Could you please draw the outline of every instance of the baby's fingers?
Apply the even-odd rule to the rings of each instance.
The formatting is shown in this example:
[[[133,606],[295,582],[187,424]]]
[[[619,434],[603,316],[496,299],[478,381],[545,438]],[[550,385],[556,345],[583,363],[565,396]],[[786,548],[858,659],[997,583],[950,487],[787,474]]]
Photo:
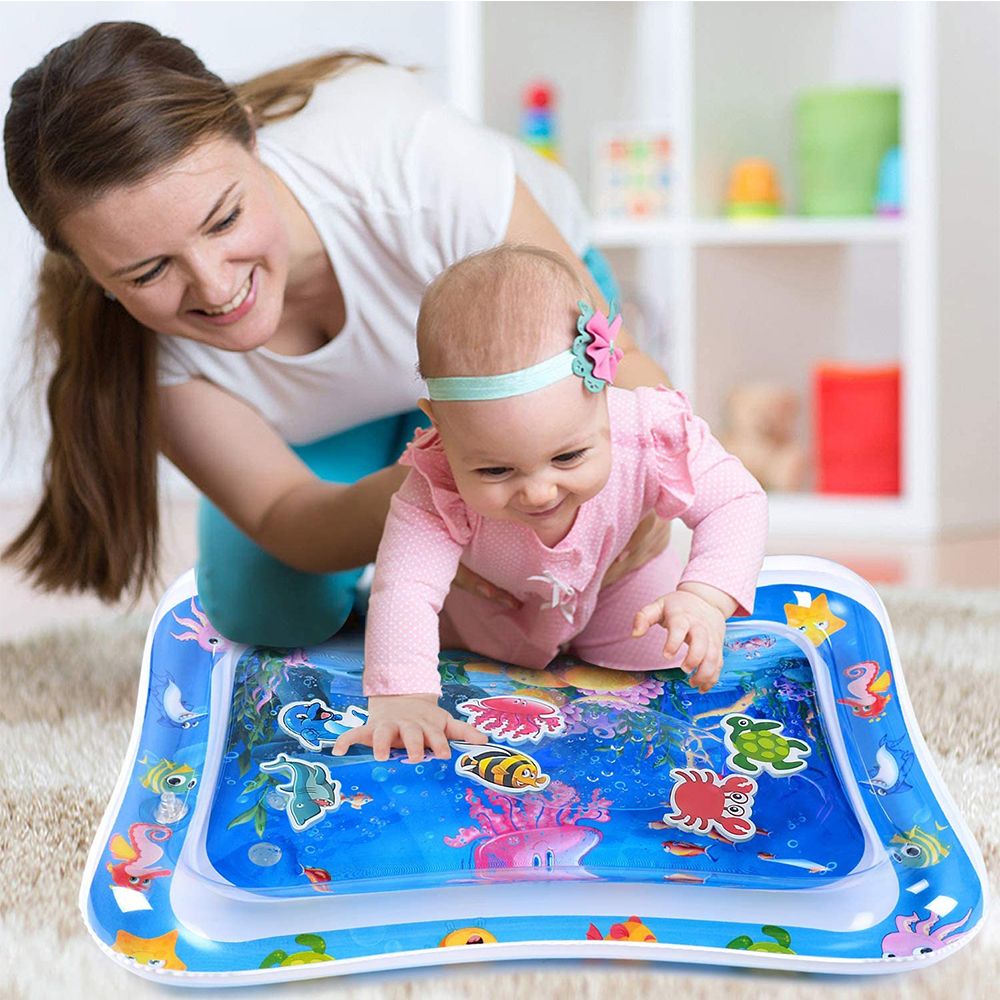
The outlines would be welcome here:
[[[350,747],[357,743],[361,743],[367,745],[371,745],[371,730],[369,726],[361,726],[349,730],[339,736],[333,745],[331,749],[332,754],[338,756],[346,754]]]
[[[470,724],[451,717],[446,724],[445,737],[449,740],[478,744],[488,744],[488,738],[482,733]]]
[[[374,730],[371,743],[374,758],[378,761],[387,761],[395,738],[398,732],[398,727],[394,724],[384,723],[377,726]]]
[[[417,723],[411,722],[404,722],[399,726],[400,737],[408,755],[408,763],[419,763],[425,758],[425,743],[423,727]]]
[[[676,614],[670,617],[665,625],[668,635],[663,651],[665,657],[669,659],[675,657],[688,636],[690,626],[688,618],[684,615]]]
[[[643,607],[637,612],[633,621],[632,637],[638,638],[643,636],[652,625],[661,623],[663,618],[663,599],[661,598]]]
[[[439,759],[449,759],[451,755],[451,748],[445,736],[444,730],[431,726],[425,726],[424,731],[424,741],[427,747],[434,756]]]
[[[708,649],[708,634],[704,627],[696,623],[690,627],[687,635],[688,647],[688,652],[683,663],[683,668],[693,671],[701,667],[705,660]]]

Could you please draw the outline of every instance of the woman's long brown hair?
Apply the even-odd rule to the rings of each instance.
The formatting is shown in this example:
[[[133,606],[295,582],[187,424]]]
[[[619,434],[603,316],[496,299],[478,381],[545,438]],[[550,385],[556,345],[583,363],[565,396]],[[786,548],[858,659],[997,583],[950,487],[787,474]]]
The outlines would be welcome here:
[[[299,62],[232,87],[207,70],[192,49],[144,24],[106,21],[54,49],[14,83],[3,133],[8,182],[24,213],[43,238],[47,250],[40,270],[35,315],[36,356],[52,359],[46,398],[52,433],[45,460],[43,496],[32,519],[3,552],[3,558],[20,565],[35,585],[47,590],[92,591],[108,602],[139,593],[156,579],[159,527],[157,485],[156,338],[90,279],[60,235],[59,224],[74,208],[119,186],[131,185],[177,162],[201,142],[223,136],[251,149],[255,127],[295,115],[308,103],[316,83],[358,63],[381,59],[361,53],[341,52]]]

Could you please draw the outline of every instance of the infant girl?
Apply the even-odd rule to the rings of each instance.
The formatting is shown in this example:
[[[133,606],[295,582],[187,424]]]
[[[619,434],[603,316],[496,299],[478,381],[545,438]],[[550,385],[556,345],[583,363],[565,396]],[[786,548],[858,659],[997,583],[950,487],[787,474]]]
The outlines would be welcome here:
[[[404,746],[412,759],[450,756],[449,739],[484,743],[481,734],[440,707],[439,649],[460,648],[526,668],[542,670],[562,651],[611,670],[656,670],[680,665],[703,693],[719,678],[727,617],[750,614],[767,531],[767,499],[755,479],[718,443],[681,393],[664,387],[627,390],[611,386],[621,352],[613,342],[621,321],[594,310],[577,275],[560,256],[540,248],[507,245],[466,258],[442,273],[427,290],[418,319],[417,347],[429,398],[420,402],[434,429],[419,432],[401,459],[410,472],[392,501],[377,559],[366,625],[364,691],[369,698],[369,724],[340,736],[332,752],[342,754],[355,742],[371,745],[376,759],[385,760],[392,746]],[[603,577],[650,509],[665,519],[680,517],[693,531],[690,557],[684,568],[670,548],[602,589]],[[518,606],[508,608],[475,593],[449,589],[459,562],[514,597]]]

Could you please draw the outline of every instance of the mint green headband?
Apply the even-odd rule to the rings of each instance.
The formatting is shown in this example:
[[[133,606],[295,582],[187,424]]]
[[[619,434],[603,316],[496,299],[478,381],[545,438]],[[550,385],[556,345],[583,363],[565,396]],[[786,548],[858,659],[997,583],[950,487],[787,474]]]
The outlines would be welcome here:
[[[493,376],[473,377],[454,377],[432,378],[426,380],[430,399],[435,401],[480,400],[500,399],[526,394],[554,383],[574,373],[573,367],[574,355],[570,349],[522,370]]]
[[[581,377],[587,390],[594,393],[602,391],[607,383],[613,383],[615,372],[623,354],[613,341],[621,325],[621,318],[612,303],[610,315],[606,317],[582,301],[578,303],[581,313],[577,323],[578,333],[572,348],[525,369],[493,376],[467,376],[432,378],[425,380],[431,401],[476,401],[506,398],[526,394],[554,383],[572,374]]]

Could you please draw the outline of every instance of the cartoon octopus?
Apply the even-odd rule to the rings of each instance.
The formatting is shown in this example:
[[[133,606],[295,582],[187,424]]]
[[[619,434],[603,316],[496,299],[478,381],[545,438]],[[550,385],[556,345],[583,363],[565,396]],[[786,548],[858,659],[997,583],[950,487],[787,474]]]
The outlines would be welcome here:
[[[674,768],[669,774],[676,781],[671,791],[670,805],[675,812],[664,814],[662,821],[691,832],[707,834],[714,830],[734,842],[749,840],[757,832],[751,816],[757,784],[754,780],[743,775],[722,776],[711,770]]]
[[[180,618],[174,611],[170,612],[177,623],[192,630],[181,634],[171,633],[174,638],[182,640],[196,640],[202,649],[209,652],[213,655],[226,651],[231,648],[231,643],[220,634],[211,624],[204,612],[196,606],[194,598],[191,599],[191,610],[197,621],[187,618]]]
[[[938,915],[932,912],[930,917],[918,921],[918,913],[896,916],[896,931],[885,935],[882,941],[883,958],[894,958],[920,957],[931,953],[959,940],[963,935],[948,937],[967,922],[972,913],[971,908],[962,919],[956,922],[944,925],[931,931],[938,919]]]
[[[529,740],[538,744],[545,735],[559,736],[566,730],[566,723],[559,709],[551,703],[530,697],[518,696],[500,696],[466,700],[456,705],[457,710],[470,718],[471,723],[482,732],[512,744],[517,744]]]

